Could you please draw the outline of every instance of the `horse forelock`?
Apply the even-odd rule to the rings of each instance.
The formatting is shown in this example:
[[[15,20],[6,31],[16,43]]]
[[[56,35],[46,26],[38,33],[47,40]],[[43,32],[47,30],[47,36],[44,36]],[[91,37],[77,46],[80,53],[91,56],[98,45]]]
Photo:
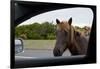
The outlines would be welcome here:
[[[64,21],[63,21],[59,24],[57,24],[57,30],[63,30],[68,31],[70,28],[69,24]]]

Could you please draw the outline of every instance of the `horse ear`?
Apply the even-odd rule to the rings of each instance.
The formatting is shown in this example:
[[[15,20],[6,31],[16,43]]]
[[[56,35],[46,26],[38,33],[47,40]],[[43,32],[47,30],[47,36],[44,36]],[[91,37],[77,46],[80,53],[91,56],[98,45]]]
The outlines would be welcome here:
[[[56,23],[59,24],[61,22],[57,19],[56,18]]]
[[[73,24],[72,23],[72,16],[68,21],[69,25]]]

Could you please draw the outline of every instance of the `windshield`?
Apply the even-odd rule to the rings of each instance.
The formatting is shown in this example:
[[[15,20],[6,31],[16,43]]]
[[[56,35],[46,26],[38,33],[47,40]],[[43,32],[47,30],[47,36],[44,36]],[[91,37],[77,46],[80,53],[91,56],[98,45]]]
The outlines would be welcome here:
[[[89,8],[85,8],[78,7],[74,8],[67,8],[55,10],[43,13],[42,13],[27,20],[19,24],[15,29],[15,37],[23,39],[24,51],[24,52],[16,54],[15,56],[18,57],[31,58],[35,58],[35,59],[39,58],[43,58],[58,57],[64,57],[71,56],[76,55],[74,56],[81,55],[85,55],[87,50],[89,38],[91,30],[92,23],[93,19],[93,13],[91,9]],[[66,35],[66,30],[64,28],[63,31],[58,31],[58,24],[60,25],[62,23],[64,25],[68,23],[69,25],[65,26],[62,27],[64,27],[67,29],[68,26],[72,28],[74,33],[69,35],[71,35],[73,36],[73,40],[72,38],[73,43],[71,43],[71,45],[67,45],[70,44],[69,41],[67,43],[67,41],[69,37],[70,36]],[[67,31],[68,35],[70,33]],[[77,46],[74,45],[77,44]],[[63,32],[64,30],[65,32]],[[59,35],[60,33],[60,37]],[[65,44],[64,42],[65,40]],[[71,26],[70,24],[71,23]]]

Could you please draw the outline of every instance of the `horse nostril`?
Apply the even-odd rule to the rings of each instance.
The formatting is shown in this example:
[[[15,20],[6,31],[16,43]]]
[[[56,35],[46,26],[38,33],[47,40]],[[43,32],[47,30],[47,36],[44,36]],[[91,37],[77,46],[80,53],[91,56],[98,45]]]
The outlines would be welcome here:
[[[61,56],[61,53],[59,49],[54,49],[53,53],[55,57],[57,56]]]
[[[53,51],[54,56],[57,56],[57,53],[55,49]]]

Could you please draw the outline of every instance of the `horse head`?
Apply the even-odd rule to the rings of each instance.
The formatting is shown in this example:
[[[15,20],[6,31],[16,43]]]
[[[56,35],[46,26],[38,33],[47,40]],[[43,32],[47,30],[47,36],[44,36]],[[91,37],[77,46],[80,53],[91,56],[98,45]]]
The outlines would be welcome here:
[[[64,52],[66,50],[73,39],[73,35],[71,34],[73,34],[72,29],[73,31],[72,27],[71,23],[72,25],[72,18],[71,18],[67,21],[61,21],[57,19],[56,20],[57,25],[56,34],[56,42],[54,50],[53,49],[54,56],[62,56],[62,55]]]

